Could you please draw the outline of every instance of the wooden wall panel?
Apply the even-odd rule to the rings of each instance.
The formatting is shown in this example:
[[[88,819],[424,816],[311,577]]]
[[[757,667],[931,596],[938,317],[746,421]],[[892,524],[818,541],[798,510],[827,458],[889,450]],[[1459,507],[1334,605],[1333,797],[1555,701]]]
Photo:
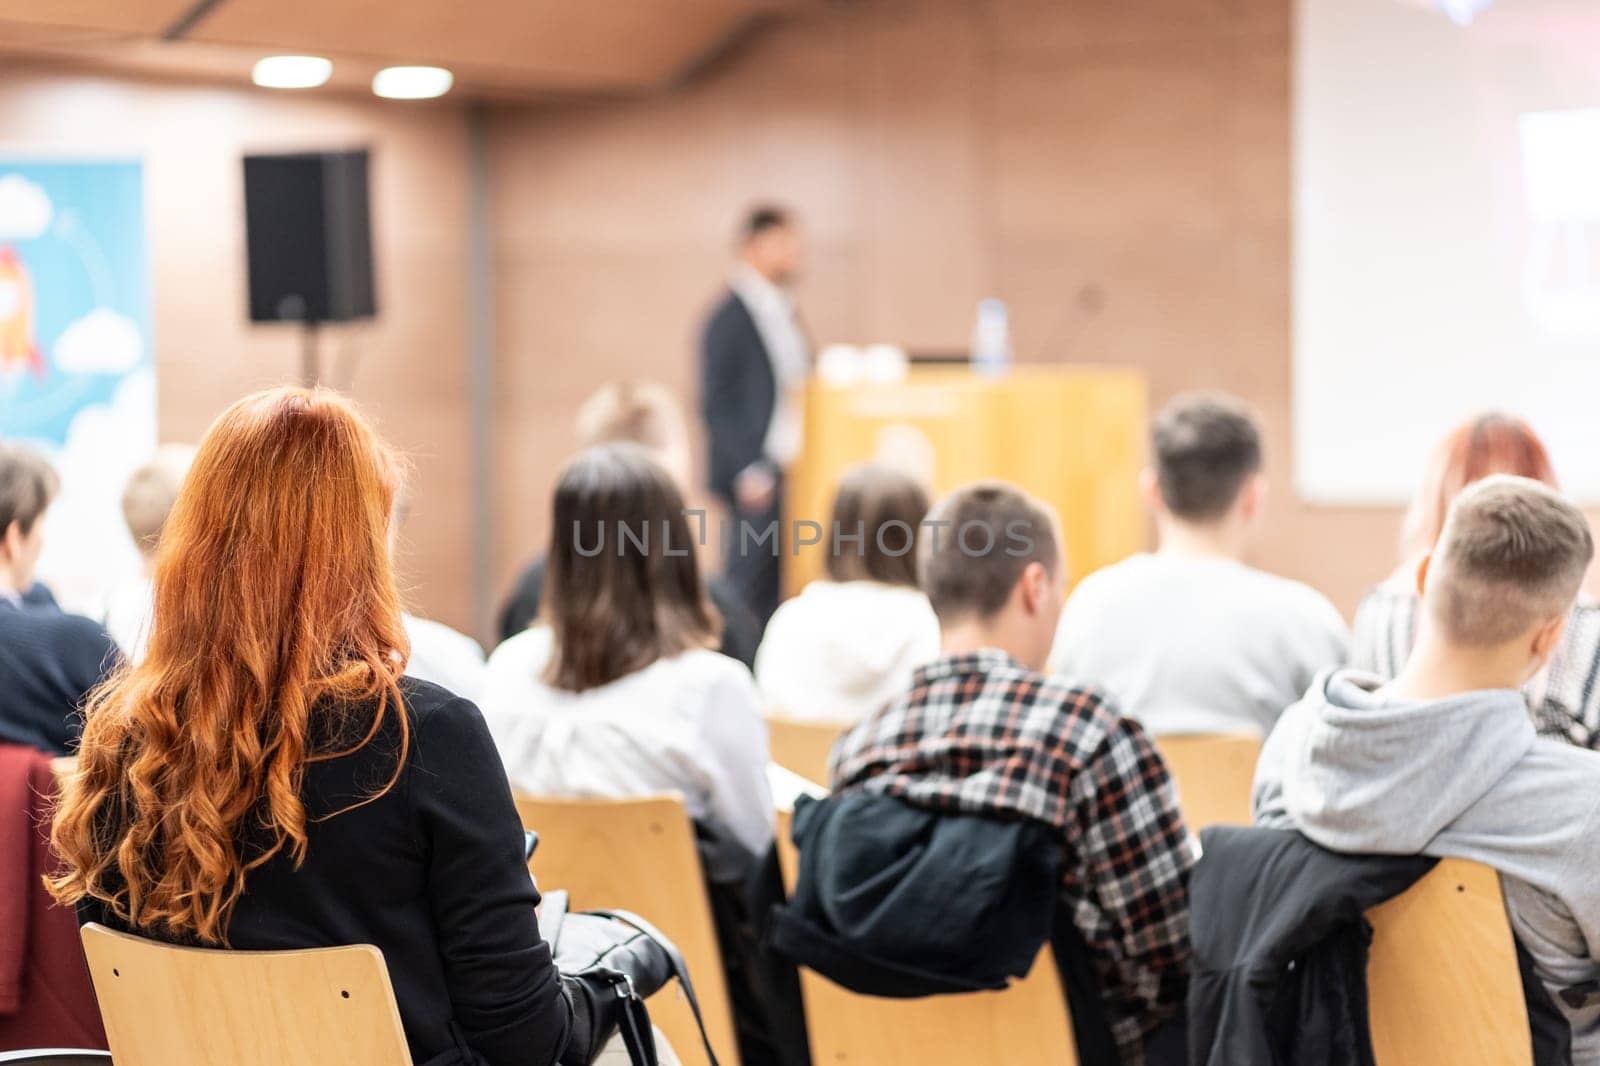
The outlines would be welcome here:
[[[507,112],[495,122],[502,253],[503,416],[514,441],[499,464],[502,580],[544,536],[550,471],[572,446],[571,407],[609,375],[630,371],[660,378],[693,403],[694,331],[722,276],[731,224],[748,201],[774,196],[798,207],[813,237],[814,262],[800,293],[806,318],[818,342],[898,340],[920,347],[963,348],[978,298],[997,294],[1010,303],[1021,358],[1102,362],[1145,369],[1157,404],[1181,389],[1211,385],[1240,392],[1260,409],[1268,430],[1273,495],[1254,561],[1322,586],[1346,609],[1392,566],[1397,511],[1312,509],[1293,498],[1289,477],[1289,0],[871,0],[788,20],[680,91],[658,99]]]
[[[300,345],[294,328],[248,324],[240,155],[245,151],[371,146],[374,246],[381,317],[370,326],[327,328],[323,352],[329,365],[342,353],[360,357],[352,393],[415,465],[415,509],[405,533],[401,572],[412,603],[429,615],[459,626],[470,625],[469,513],[464,332],[465,131],[460,112],[450,109],[163,85],[46,71],[8,64],[0,105],[0,142],[6,149],[49,154],[139,156],[144,162],[147,237],[151,268],[161,433],[164,440],[196,440],[224,406],[250,390],[297,377]]]

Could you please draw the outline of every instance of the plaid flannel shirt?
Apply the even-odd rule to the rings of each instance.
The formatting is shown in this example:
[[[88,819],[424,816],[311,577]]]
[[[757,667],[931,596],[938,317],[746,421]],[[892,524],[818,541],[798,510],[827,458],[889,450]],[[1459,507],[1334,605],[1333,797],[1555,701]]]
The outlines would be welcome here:
[[[927,810],[1032,818],[1059,828],[1065,845],[1062,899],[1089,948],[1103,989],[1105,1009],[1124,1064],[1143,1064],[1145,1040],[1161,1023],[1181,1012],[1186,992],[1189,956],[1187,880],[1198,850],[1179,813],[1175,791],[1163,762],[1137,723],[1123,718],[1095,691],[1029,670],[1000,651],[986,649],[972,654],[946,656],[916,671],[910,691],[851,729],[834,747],[829,764],[835,790],[859,788],[900,798]]]

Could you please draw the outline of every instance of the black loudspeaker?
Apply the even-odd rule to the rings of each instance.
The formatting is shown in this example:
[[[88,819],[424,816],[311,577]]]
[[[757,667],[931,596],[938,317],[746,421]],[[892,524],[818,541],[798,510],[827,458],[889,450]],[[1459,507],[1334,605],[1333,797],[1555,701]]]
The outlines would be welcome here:
[[[376,313],[368,196],[368,151],[245,156],[244,161],[245,196],[251,320],[258,322],[338,322],[371,317]]]

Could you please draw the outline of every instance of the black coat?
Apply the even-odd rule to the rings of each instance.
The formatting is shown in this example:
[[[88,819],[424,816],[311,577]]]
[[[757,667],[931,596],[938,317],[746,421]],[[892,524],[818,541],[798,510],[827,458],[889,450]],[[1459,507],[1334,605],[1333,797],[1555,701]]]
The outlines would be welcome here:
[[[735,481],[741,470],[764,459],[764,442],[777,402],[777,384],[768,353],[752,316],[742,299],[730,290],[715,308],[704,326],[701,339],[701,412],[708,433],[709,487],[726,502],[733,502]]]
[[[0,599],[0,742],[24,745],[56,755],[66,755],[75,747],[81,730],[81,710],[85,697],[119,661],[120,652],[102,626],[88,619],[62,612],[41,585],[18,605]]]
[[[1204,853],[1190,880],[1193,964],[1188,1002],[1190,1066],[1372,1066],[1374,1058],[1369,1026],[1366,969],[1372,931],[1364,911],[1404,892],[1434,866],[1436,859],[1420,856],[1344,855],[1324,850],[1293,830],[1214,826],[1201,832]],[[1571,1066],[1570,1027],[1534,971],[1531,956],[1516,945],[1536,1066]]]
[[[722,618],[723,625],[719,650],[723,654],[753,668],[755,655],[763,633],[762,623],[721,575],[707,579],[706,585],[708,596]],[[546,568],[546,557],[541,555],[530,563],[520,576],[512,592],[502,607],[499,619],[500,640],[504,641],[528,628],[539,615]]]
[[[1215,826],[1202,832],[1203,856],[1190,877],[1193,965],[1188,1000],[1190,1066],[1373,1066],[1365,973],[1371,931],[1363,912],[1405,891],[1434,866],[1436,859],[1407,856],[1346,856],[1327,851],[1291,830]]]
[[[524,861],[524,833],[496,750],[477,707],[434,685],[408,678],[402,681],[411,732],[407,762],[395,785],[375,800],[324,818],[369,796],[390,778],[399,739],[397,718],[390,714],[375,739],[350,756],[307,764],[303,788],[308,840],[304,863],[298,870],[286,851],[249,873],[226,932],[231,948],[270,950],[373,943],[383,952],[414,1063],[431,1066],[485,1063],[491,1066],[540,1066],[586,1060],[588,1011],[579,986],[564,987],[534,913],[539,897]],[[323,744],[355,739],[372,719],[357,712],[338,735],[323,734]],[[80,908],[80,918],[127,930],[106,909],[92,902]]]
[[[791,834],[801,857],[789,905],[772,909],[767,939],[774,951],[854,991],[880,996],[911,997],[1006,987],[1010,978],[1025,976],[1052,932],[1060,883],[1061,849],[1054,831],[1040,823],[925,812],[896,798],[855,790],[820,800],[798,799]]]

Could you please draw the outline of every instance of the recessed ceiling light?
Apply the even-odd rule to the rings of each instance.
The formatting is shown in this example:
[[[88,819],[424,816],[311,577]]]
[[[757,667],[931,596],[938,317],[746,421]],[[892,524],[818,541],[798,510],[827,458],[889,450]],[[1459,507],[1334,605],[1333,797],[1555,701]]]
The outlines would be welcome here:
[[[313,56],[282,55],[263,58],[254,65],[251,78],[257,86],[281,89],[301,89],[321,86],[328,81],[332,70],[332,63],[329,59]]]
[[[372,91],[380,97],[413,100],[439,97],[448,92],[453,84],[453,76],[448,69],[429,66],[395,66],[380,70],[375,76],[372,83]]]

